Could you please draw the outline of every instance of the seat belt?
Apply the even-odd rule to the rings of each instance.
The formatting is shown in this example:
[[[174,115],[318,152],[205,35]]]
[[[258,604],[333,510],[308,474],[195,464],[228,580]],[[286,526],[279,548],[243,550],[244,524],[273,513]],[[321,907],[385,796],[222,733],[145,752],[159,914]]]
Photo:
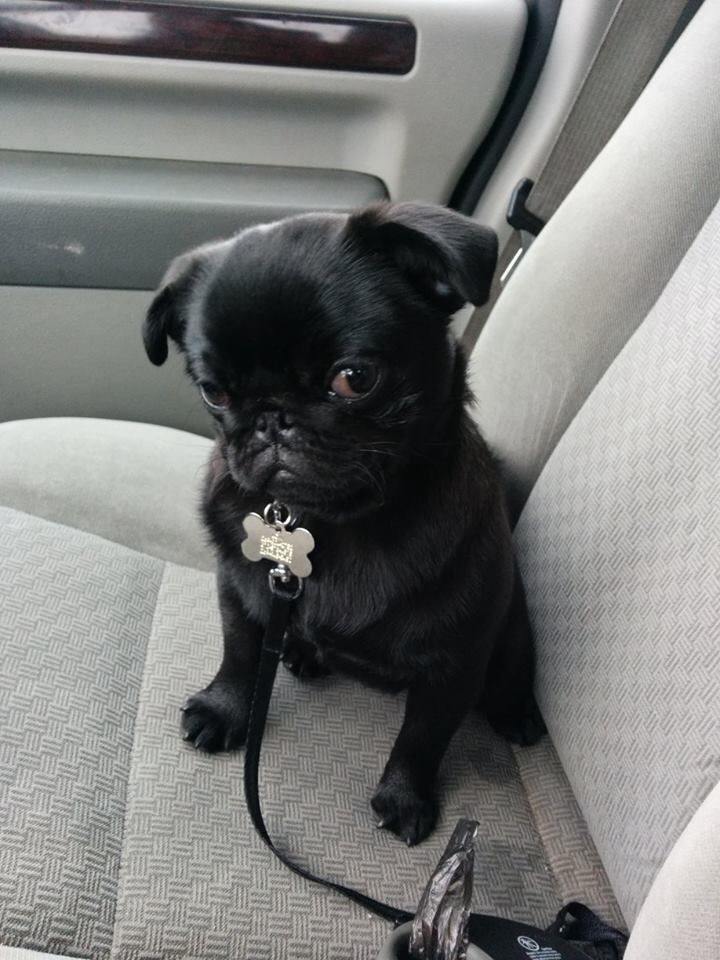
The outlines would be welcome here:
[[[500,255],[488,302],[473,312],[463,335],[463,345],[470,352],[486,320],[523,254],[618,127],[683,28],[701,5],[702,0],[619,0],[578,92],[536,181],[524,178],[517,184],[510,198],[507,220],[515,229]]]

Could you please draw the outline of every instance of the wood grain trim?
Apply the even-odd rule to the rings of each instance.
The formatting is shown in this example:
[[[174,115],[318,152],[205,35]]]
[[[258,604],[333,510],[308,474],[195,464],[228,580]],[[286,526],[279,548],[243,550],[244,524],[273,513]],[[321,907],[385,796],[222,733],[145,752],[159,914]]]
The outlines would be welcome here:
[[[8,47],[231,63],[403,75],[414,66],[417,37],[415,27],[407,20],[305,14],[289,12],[126,0],[0,0],[0,46]]]

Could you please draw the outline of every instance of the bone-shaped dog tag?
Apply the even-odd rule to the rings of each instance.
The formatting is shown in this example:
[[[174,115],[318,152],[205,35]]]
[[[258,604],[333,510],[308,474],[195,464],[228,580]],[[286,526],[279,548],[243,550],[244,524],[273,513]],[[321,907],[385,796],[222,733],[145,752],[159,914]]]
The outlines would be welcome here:
[[[285,565],[295,577],[304,578],[311,574],[313,567],[307,555],[315,548],[314,539],[308,530],[299,527],[291,531],[266,523],[262,517],[255,513],[250,513],[243,519],[243,525],[247,535],[242,544],[243,555],[249,560],[254,561],[265,559]]]

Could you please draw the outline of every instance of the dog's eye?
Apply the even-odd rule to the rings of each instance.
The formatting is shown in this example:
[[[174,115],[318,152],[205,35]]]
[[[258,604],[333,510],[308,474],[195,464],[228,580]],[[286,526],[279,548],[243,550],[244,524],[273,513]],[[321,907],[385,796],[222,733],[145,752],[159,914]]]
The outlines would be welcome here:
[[[355,399],[367,395],[377,383],[379,375],[377,369],[371,364],[364,362],[363,363],[343,365],[340,369],[335,372],[330,384],[330,393],[344,399]]]
[[[203,400],[210,409],[217,411],[223,411],[229,408],[231,400],[230,394],[213,384],[208,383],[200,384],[200,392]]]

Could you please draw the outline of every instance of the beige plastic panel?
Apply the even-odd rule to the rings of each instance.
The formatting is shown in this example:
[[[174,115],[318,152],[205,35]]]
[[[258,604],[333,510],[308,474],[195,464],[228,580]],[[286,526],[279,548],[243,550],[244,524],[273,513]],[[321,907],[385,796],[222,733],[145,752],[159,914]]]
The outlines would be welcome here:
[[[151,365],[144,353],[140,330],[142,318],[152,295],[146,292],[40,288],[0,286],[0,421],[47,416],[88,416],[151,422],[207,434],[211,433],[211,421],[196,391],[187,383],[181,361],[173,349],[169,360],[161,369]]]
[[[446,200],[462,169],[489,127],[504,96],[515,65],[526,22],[525,0],[313,0],[312,4],[288,0],[279,5],[257,0],[251,6],[408,17],[418,29],[418,60],[411,74],[400,77],[77,54],[0,49],[0,149],[42,151],[128,157],[321,168],[362,172],[382,179],[394,199]]]

